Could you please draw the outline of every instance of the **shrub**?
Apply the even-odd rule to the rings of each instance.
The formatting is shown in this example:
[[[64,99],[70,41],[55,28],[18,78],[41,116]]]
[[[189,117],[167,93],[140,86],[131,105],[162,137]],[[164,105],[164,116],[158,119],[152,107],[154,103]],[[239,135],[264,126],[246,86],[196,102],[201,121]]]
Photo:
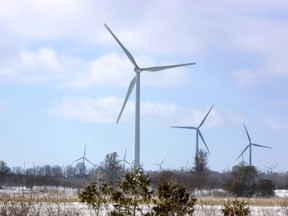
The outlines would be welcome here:
[[[196,198],[193,198],[186,190],[183,185],[173,182],[166,182],[159,186],[158,191],[158,200],[155,201],[155,206],[153,208],[155,215],[164,216],[185,215],[187,214],[192,215],[194,211],[194,206],[196,202]]]
[[[115,203],[114,205],[114,209],[111,213],[111,215],[116,216],[121,216],[136,215],[136,213],[143,215],[148,215],[148,213],[143,213],[141,204],[149,204],[151,200],[151,196],[153,191],[149,189],[150,183],[151,185],[151,180],[149,179],[147,174],[141,169],[135,169],[130,172],[125,174],[124,178],[119,184],[119,190],[112,193],[112,199]]]
[[[267,197],[272,197],[276,194],[274,192],[275,186],[273,182],[273,181],[266,179],[262,180],[260,180],[257,185],[257,191],[260,196]]]
[[[104,181],[101,177],[96,181],[94,181],[87,185],[82,192],[79,193],[79,197],[81,202],[86,204],[96,212],[94,213],[98,216],[100,212],[100,210],[102,206],[106,207],[111,193],[111,189],[108,185],[104,183]]]
[[[257,168],[253,166],[237,165],[232,168],[231,174],[231,178],[226,184],[226,189],[234,194],[239,197],[250,197],[254,194],[256,190],[255,185],[255,180],[258,174]]]
[[[247,202],[243,201],[245,200],[240,201],[236,199],[232,201],[228,201],[228,202],[224,204],[224,208],[221,209],[221,213],[222,212],[224,216],[246,216],[250,215],[251,212],[249,207],[247,206]]]
[[[288,216],[288,198],[286,197],[285,199],[284,197],[281,203],[281,207],[280,211],[283,215],[284,216]]]

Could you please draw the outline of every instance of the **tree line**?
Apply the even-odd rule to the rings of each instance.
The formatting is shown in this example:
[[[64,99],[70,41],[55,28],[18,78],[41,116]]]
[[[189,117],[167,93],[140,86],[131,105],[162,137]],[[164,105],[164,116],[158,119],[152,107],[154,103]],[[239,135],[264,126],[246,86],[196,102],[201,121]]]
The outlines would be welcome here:
[[[243,163],[237,164],[230,170],[219,172],[210,170],[208,166],[208,155],[206,151],[200,150],[197,158],[195,156],[193,167],[189,169],[149,171],[145,171],[151,180],[151,187],[156,188],[164,182],[175,181],[180,184],[184,185],[187,190],[192,191],[196,189],[223,189],[228,192],[237,196],[251,196],[257,194],[263,196],[273,196],[274,189],[288,189],[288,173],[263,172],[252,166],[247,166]],[[10,168],[4,161],[0,161],[0,187],[18,187],[23,186],[32,188],[34,186],[51,186],[74,187],[81,187],[86,183],[100,176],[104,182],[112,186],[116,186],[126,173],[132,170],[133,165],[125,165],[126,161],[121,160],[116,152],[114,152],[106,155],[104,159],[99,165],[88,168],[83,162],[79,162],[74,165],[69,165],[65,167],[57,165],[51,166],[52,165],[37,166],[30,168],[16,167]]]

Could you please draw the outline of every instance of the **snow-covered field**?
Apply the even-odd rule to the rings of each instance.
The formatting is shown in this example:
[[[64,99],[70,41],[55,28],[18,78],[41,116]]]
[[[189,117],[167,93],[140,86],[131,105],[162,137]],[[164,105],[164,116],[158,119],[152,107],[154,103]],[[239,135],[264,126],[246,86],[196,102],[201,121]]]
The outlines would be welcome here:
[[[275,196],[283,198],[288,197],[288,190],[275,190]]]
[[[38,187],[33,189],[19,188],[8,188],[0,190],[0,215],[3,210],[5,202],[11,198],[12,201],[14,196],[33,196],[34,200],[28,206],[32,212],[41,212],[41,215],[56,215],[91,216],[95,215],[93,211],[89,209],[87,205],[80,203],[78,199],[78,191],[75,189],[47,187]],[[251,215],[256,216],[288,216],[288,190],[276,190],[275,193],[277,197],[275,198],[261,200],[260,198],[245,199],[250,203]],[[195,207],[195,216],[222,216],[221,209],[223,205],[229,198],[204,197],[199,197],[199,201]],[[111,210],[114,206],[110,205],[107,211],[104,207],[101,212],[102,216],[108,215],[109,209]],[[149,209],[151,207],[147,206],[143,206],[144,209]],[[18,198],[17,202],[22,202]]]

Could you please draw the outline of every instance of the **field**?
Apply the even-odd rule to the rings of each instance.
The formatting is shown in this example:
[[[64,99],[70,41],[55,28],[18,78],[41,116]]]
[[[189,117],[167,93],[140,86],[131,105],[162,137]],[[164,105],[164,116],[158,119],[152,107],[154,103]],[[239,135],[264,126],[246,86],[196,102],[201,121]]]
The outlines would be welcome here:
[[[12,212],[12,215],[26,215],[29,211],[29,215],[44,215],[50,216],[57,215],[76,216],[95,215],[93,211],[89,209],[86,205],[79,202],[78,195],[78,191],[75,189],[47,187],[39,187],[31,189],[21,188],[0,189],[0,215],[7,215],[6,212]],[[276,191],[277,197],[273,198],[245,198],[249,205],[253,216],[284,216],[288,215],[288,202],[287,191]],[[197,196],[197,201],[196,210],[194,215],[199,216],[218,216],[222,215],[220,210],[226,201],[233,200],[233,198],[210,196]],[[107,215],[107,210],[102,210],[101,215]],[[152,206],[143,206],[144,210]],[[113,209],[112,204],[108,208]]]

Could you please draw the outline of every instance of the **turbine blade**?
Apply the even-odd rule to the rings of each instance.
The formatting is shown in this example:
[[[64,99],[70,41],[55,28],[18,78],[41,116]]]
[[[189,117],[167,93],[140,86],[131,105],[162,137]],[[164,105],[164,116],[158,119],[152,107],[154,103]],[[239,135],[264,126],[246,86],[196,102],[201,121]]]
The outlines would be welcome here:
[[[86,154],[86,146],[85,144],[84,151],[84,158]]]
[[[198,129],[196,127],[188,126],[170,126],[171,128],[175,128],[188,129]]]
[[[138,68],[137,64],[134,58],[131,54],[124,46],[114,34],[106,24],[104,24],[107,29],[111,34],[120,46],[127,56],[133,65]]]
[[[82,159],[84,158],[82,157],[79,158],[73,161],[73,163]]]
[[[273,149],[270,147],[266,146],[253,143],[250,143],[254,146],[266,148]]]
[[[142,71],[147,71],[154,72],[162,70],[164,70],[172,68],[185,66],[197,64],[195,63],[188,63],[184,64],[171,65],[163,66],[158,66],[154,67],[142,68]]]
[[[124,157],[124,161],[126,161],[126,156],[127,146],[125,149]]]
[[[236,160],[238,160],[248,148],[250,145],[251,144],[247,145],[240,155],[238,157]]]
[[[160,166],[163,164],[166,159],[166,156],[164,159],[160,164]]]
[[[202,135],[200,130],[198,130],[199,132],[200,137],[202,140],[205,146],[208,151],[209,155],[210,153],[210,151],[205,141],[203,136]]]
[[[129,163],[126,159],[125,161],[128,165],[132,166],[131,163]]]
[[[273,170],[278,164],[279,163],[275,164],[272,168]]]
[[[206,115],[200,124],[198,128],[200,128],[202,126],[206,119],[213,107],[215,105],[211,105],[213,106],[211,107]]]
[[[249,142],[250,143],[251,143],[251,139],[248,132],[246,127],[244,123],[243,124],[245,129]]]
[[[90,161],[86,158],[84,158],[85,160],[95,167],[95,165]]]
[[[120,112],[116,122],[118,124],[119,121],[123,111],[126,105],[128,99],[135,85],[136,81],[136,75],[131,81],[129,85],[129,86],[125,99]]]

